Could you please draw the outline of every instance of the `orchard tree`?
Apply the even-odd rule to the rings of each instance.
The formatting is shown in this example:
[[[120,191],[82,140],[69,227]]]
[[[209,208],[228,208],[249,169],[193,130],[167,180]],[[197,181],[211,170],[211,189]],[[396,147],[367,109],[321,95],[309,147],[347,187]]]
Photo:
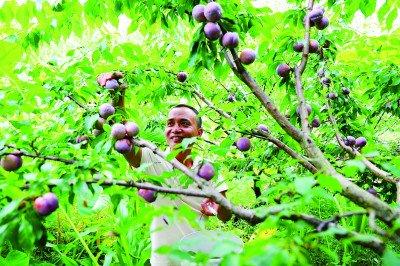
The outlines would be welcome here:
[[[161,213],[150,205],[159,195],[208,197],[232,212],[233,218],[224,225],[211,218],[205,227],[239,235],[245,243],[243,250],[223,238],[210,254],[200,253],[194,255],[175,246],[166,247],[161,251],[183,261],[206,263],[211,257],[222,257],[222,265],[241,265],[350,263],[371,264],[381,260],[388,264],[399,264],[400,212],[400,138],[400,61],[397,53],[399,32],[393,24],[398,16],[399,4],[392,1],[333,1],[323,2],[291,0],[289,10],[279,13],[265,7],[257,8],[249,1],[162,1],[147,3],[139,1],[103,0],[16,3],[9,1],[1,4],[2,44],[0,146],[1,165],[0,174],[1,199],[0,224],[1,262],[9,264],[47,262],[69,264],[146,264],[150,254],[149,227],[152,217]],[[199,109],[205,134],[199,139],[184,139],[177,149],[164,153],[166,145],[163,131],[168,109],[179,103],[187,103]],[[173,171],[157,176],[146,175],[146,165],[130,168],[123,155],[138,147],[147,147],[173,167]],[[376,16],[383,32],[378,38],[357,33],[361,25],[351,28],[353,18],[361,14],[366,17]],[[194,158],[202,160],[198,173],[186,167],[174,157],[190,145]],[[215,188],[216,176],[223,177],[230,188],[225,199]],[[166,179],[177,176],[182,182],[177,187],[167,186]],[[178,214],[193,221],[192,212],[182,207]],[[167,207],[161,210],[167,216],[173,212]],[[196,183],[197,189],[188,189],[190,183]]]

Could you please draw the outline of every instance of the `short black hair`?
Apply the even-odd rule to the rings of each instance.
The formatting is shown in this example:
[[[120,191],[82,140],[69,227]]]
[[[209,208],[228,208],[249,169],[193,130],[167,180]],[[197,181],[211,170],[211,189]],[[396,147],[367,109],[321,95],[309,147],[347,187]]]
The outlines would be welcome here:
[[[175,108],[179,108],[183,107],[191,109],[196,115],[195,119],[196,119],[197,126],[200,128],[202,128],[202,120],[200,116],[197,115],[199,114],[198,110],[191,106],[186,104],[180,104],[173,106],[171,109],[171,110]]]

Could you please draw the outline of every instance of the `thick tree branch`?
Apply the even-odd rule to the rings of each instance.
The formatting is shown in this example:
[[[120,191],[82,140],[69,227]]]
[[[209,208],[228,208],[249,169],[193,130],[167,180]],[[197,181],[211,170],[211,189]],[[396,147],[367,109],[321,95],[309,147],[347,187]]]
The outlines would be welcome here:
[[[310,21],[307,13],[305,21],[305,41],[302,55],[302,59],[299,65],[294,68],[296,93],[299,100],[299,112],[302,129],[303,132],[308,135],[310,134],[310,129],[308,121],[308,114],[306,108],[306,102],[302,85],[301,76],[305,69],[307,63],[309,51],[310,33]],[[310,0],[308,6],[308,12],[312,11],[313,2],[314,1]]]

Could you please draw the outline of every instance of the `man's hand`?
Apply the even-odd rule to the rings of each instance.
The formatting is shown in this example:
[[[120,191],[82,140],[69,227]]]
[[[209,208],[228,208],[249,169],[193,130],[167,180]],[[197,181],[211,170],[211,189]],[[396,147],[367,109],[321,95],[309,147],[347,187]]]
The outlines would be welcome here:
[[[115,72],[108,72],[100,74],[97,78],[97,81],[100,86],[104,87],[106,84],[106,82],[112,79],[116,79],[117,80],[123,78],[123,74],[121,72],[117,71]]]
[[[214,216],[218,214],[218,211],[219,205],[216,203],[210,198],[205,198],[201,203],[201,211],[204,215],[209,216]]]

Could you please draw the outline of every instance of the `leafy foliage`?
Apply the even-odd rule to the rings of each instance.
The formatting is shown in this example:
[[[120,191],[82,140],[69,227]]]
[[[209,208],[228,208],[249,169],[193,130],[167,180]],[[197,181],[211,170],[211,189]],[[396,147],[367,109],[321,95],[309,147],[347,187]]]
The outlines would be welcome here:
[[[12,151],[11,145],[30,154],[73,159],[73,164],[39,158],[23,157],[23,166],[15,173],[0,169],[1,206],[0,221],[1,264],[23,265],[45,263],[73,265],[112,264],[145,265],[150,255],[149,229],[152,217],[160,213],[172,215],[173,209],[156,210],[139,198],[135,189],[86,183],[93,178],[121,180],[150,180],[157,184],[174,175],[183,176],[177,171],[157,177],[145,175],[145,166],[132,170],[125,159],[113,149],[113,141],[110,136],[111,127],[106,123],[103,133],[95,137],[92,132],[98,118],[98,105],[111,100],[110,94],[96,83],[96,76],[105,71],[122,70],[126,85],[126,112],[119,109],[108,121],[132,120],[140,126],[140,137],[166,148],[163,130],[167,111],[171,106],[185,101],[200,110],[208,142],[197,140],[195,154],[200,157],[212,159],[219,175],[223,176],[230,187],[227,196],[234,204],[263,211],[265,207],[279,203],[287,206],[288,211],[311,214],[323,219],[360,208],[340,194],[341,188],[332,176],[311,174],[283,151],[265,140],[252,138],[252,149],[244,154],[233,147],[234,141],[262,123],[277,137],[299,154],[303,153],[300,145],[288,136],[270,117],[241,81],[233,76],[224,56],[225,50],[216,42],[211,42],[204,37],[202,25],[193,22],[190,11],[199,1],[147,1],[107,0],[63,1],[5,1],[0,9],[1,27],[0,154]],[[320,54],[310,56],[303,78],[305,96],[312,109],[310,121],[317,116],[323,125],[312,130],[312,135],[330,163],[365,190],[374,186],[383,201],[397,207],[395,186],[375,178],[365,167],[360,158],[350,158],[336,143],[332,126],[329,122],[329,111],[335,115],[341,135],[366,136],[369,144],[361,151],[364,155],[396,177],[400,177],[399,143],[400,117],[398,42],[400,34],[392,25],[398,17],[399,4],[395,1],[386,1],[379,8],[376,1],[341,1],[329,0],[326,8],[331,20],[331,26],[323,32],[312,32],[312,37],[322,45],[327,44]],[[233,219],[224,225],[214,218],[207,222],[205,228],[228,231],[239,236],[245,243],[243,251],[237,254],[229,244],[222,243],[223,265],[316,264],[398,264],[399,245],[387,239],[387,251],[382,257],[355,245],[355,239],[336,241],[334,229],[319,233],[303,221],[286,221],[284,212],[256,225],[250,225],[241,220]],[[282,13],[274,13],[270,8],[254,8],[250,1],[220,1],[224,11],[223,28],[230,31],[238,31],[240,38],[239,50],[246,47],[257,51],[257,61],[247,68],[279,108],[296,126],[300,127],[296,111],[298,104],[293,81],[284,82],[274,73],[278,64],[285,62],[292,66],[302,58],[291,49],[294,43],[304,37],[305,1],[289,1],[294,7]],[[388,31],[380,37],[361,36],[348,27],[358,11],[367,17],[376,14],[380,25]],[[61,208],[48,217],[41,217],[32,209],[33,199],[50,190],[59,196]],[[341,226],[369,237],[373,235],[366,216],[354,216],[341,219]],[[210,258],[207,254],[192,255],[171,247],[164,251],[184,260],[205,264]],[[233,120],[222,117],[192,93],[196,87],[217,107],[232,115]],[[316,74],[321,68],[332,81],[332,87],[322,86]],[[189,73],[187,83],[176,82],[175,73],[182,70]],[[326,95],[333,91],[339,96],[328,111]],[[76,143],[75,138],[82,135],[90,136],[88,143]],[[190,210],[181,209],[179,215],[191,218]],[[229,94],[235,94],[236,102],[226,101]],[[349,87],[350,95],[343,95],[341,87]]]

